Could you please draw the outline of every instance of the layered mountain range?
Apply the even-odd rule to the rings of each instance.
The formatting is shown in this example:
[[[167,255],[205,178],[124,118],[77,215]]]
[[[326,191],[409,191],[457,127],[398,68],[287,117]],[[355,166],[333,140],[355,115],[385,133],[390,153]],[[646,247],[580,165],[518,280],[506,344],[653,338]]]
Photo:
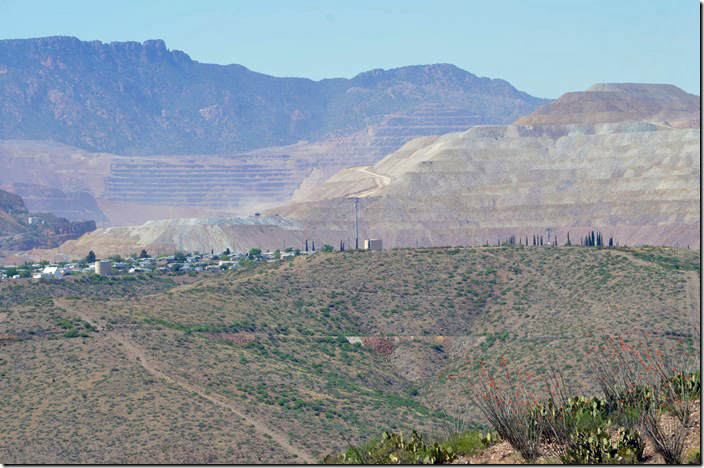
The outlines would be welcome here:
[[[391,70],[372,70],[348,79],[339,78],[314,81],[303,78],[280,78],[254,72],[240,65],[219,65],[198,63],[181,51],[167,49],[164,41],[102,43],[98,41],[84,42],[72,37],[48,37],[44,38],[0,41],[0,109],[5,117],[0,124],[0,139],[49,139],[88,150],[130,155],[228,153],[347,135],[380,123],[393,114],[416,116],[418,108],[428,104],[442,105],[440,126],[451,127],[473,123],[505,123],[530,112],[546,101],[518,91],[506,81],[481,78],[451,65],[412,66]]]
[[[233,248],[244,250],[256,246],[268,249],[301,246],[306,239],[337,246],[341,240],[350,248],[354,245],[354,198],[359,201],[360,237],[380,237],[386,247],[494,244],[512,239],[527,244],[542,238],[543,243],[576,244],[593,230],[621,245],[644,244],[700,248],[699,122],[697,97],[670,86],[654,85],[613,84],[596,86],[582,93],[571,93],[514,124],[503,126],[476,126],[467,131],[417,138],[373,165],[345,168],[320,184],[303,184],[293,202],[264,212],[292,222],[252,226],[242,222],[214,221],[166,221],[133,227],[102,229],[60,247],[61,254],[77,256],[91,248],[102,253],[135,251],[140,248],[203,250]],[[603,89],[609,88],[615,102],[639,103],[640,108],[612,106],[608,113],[589,111],[606,102]],[[564,104],[578,101],[582,109]],[[541,118],[541,123],[520,123]]]
[[[63,193],[86,192],[96,199],[102,213],[95,219],[102,225],[135,225],[157,217],[250,214],[263,206],[287,202],[304,179],[320,180],[347,166],[373,164],[415,137],[465,130],[474,125],[508,123],[550,101],[521,93],[504,80],[481,78],[449,64],[412,66],[389,70],[372,70],[348,79],[339,78],[317,81],[301,78],[279,78],[253,72],[240,65],[213,65],[193,61],[184,52],[168,50],[163,41],[114,43],[84,42],[70,36],[0,41],[0,111],[5,117],[0,126],[0,169],[0,184],[33,184],[46,207],[65,203]],[[79,213],[95,211],[88,203],[76,207]],[[91,172],[85,171],[85,161],[90,160]]]
[[[553,102],[527,96],[504,81],[480,78],[451,65],[431,65],[365,72],[351,79],[313,80],[264,76],[237,65],[223,66],[197,63],[180,51],[169,51],[162,41],[105,44],[62,37],[0,42],[0,107],[9,118],[0,123],[0,185],[21,194],[37,206],[63,208],[66,215],[83,217],[89,212],[104,225],[137,225],[151,219],[211,217],[215,222],[165,222],[121,229],[99,230],[63,248],[69,254],[86,248],[130,250],[151,246],[200,250],[231,247],[243,248],[256,241],[266,248],[277,248],[311,239],[336,245],[342,239],[349,245],[354,220],[352,198],[360,199],[361,237],[382,237],[386,246],[473,244],[544,236],[550,242],[564,243],[569,232],[574,242],[595,229],[619,243],[699,246],[699,98],[670,85],[607,83],[564,95]],[[292,225],[256,225],[219,219],[264,210],[268,216],[280,215],[292,221]]]
[[[316,187],[303,187],[296,194],[297,203],[274,210],[281,215],[299,221],[310,229],[349,230],[354,218],[349,199],[360,198],[363,235],[383,238],[388,245],[468,245],[502,242],[514,235],[518,241],[540,236],[564,244],[570,231],[574,242],[590,231],[599,230],[623,244],[658,244],[699,247],[700,189],[699,98],[670,85],[600,84],[582,92],[566,94],[550,104],[508,126],[479,126],[460,133],[416,139],[372,166],[346,168]]]

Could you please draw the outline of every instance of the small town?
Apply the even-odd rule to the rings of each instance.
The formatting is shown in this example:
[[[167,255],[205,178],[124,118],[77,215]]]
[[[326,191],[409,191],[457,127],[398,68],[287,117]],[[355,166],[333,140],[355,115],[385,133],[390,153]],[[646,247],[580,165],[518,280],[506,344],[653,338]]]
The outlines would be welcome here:
[[[96,258],[95,253],[91,250],[85,258],[68,262],[50,262],[45,260],[34,263],[27,262],[21,265],[8,265],[0,266],[0,280],[33,280],[60,279],[64,277],[85,274],[110,275],[151,273],[177,275],[197,275],[201,273],[210,273],[268,262],[275,262],[302,255],[312,255],[316,253],[314,242],[309,250],[307,241],[304,250],[288,247],[283,252],[279,250],[262,252],[261,248],[253,248],[246,252],[232,252],[228,248],[220,254],[176,251],[172,255],[151,257],[144,248],[139,254],[124,258],[117,254],[103,259]],[[364,239],[363,250],[382,250],[382,244],[380,239]],[[319,252],[332,252],[335,248],[325,243]]]
[[[117,1],[0,0],[0,467],[18,465],[247,465],[702,465],[701,406],[702,339],[701,104],[701,23],[704,0],[692,1],[425,0],[295,1],[171,0]]]
[[[228,249],[220,254],[209,254],[176,252],[167,256],[151,257],[144,250],[140,255],[131,257],[112,256],[104,259],[99,259],[91,252],[84,259],[68,262],[57,262],[41,261],[37,263],[27,263],[20,265],[7,265],[0,267],[0,280],[19,280],[60,279],[64,277],[84,274],[113,275],[152,273],[162,274],[191,275],[207,272],[211,273],[266,262],[276,262],[299,255],[313,255],[315,251],[302,252],[298,249],[286,249],[286,251],[263,252],[257,248],[252,248],[249,252],[231,253]]]

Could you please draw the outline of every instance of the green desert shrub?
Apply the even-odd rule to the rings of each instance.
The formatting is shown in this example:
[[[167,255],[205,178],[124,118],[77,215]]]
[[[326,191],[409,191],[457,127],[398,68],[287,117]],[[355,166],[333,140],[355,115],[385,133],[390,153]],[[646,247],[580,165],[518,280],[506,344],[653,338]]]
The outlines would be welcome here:
[[[699,399],[701,392],[701,379],[700,370],[688,373],[681,373],[670,378],[669,383],[673,390],[673,391],[677,396],[690,399]]]
[[[590,431],[576,431],[571,435],[569,444],[561,458],[562,462],[566,464],[632,464],[642,459],[644,443],[636,431],[629,429],[620,428],[614,441],[605,427],[599,427]]]
[[[452,462],[457,457],[452,448],[438,443],[431,444],[425,441],[423,436],[414,430],[409,438],[404,437],[403,433],[394,433],[384,432],[381,439],[373,439],[364,446],[352,446],[340,455],[327,455],[322,462],[329,464],[439,464]]]

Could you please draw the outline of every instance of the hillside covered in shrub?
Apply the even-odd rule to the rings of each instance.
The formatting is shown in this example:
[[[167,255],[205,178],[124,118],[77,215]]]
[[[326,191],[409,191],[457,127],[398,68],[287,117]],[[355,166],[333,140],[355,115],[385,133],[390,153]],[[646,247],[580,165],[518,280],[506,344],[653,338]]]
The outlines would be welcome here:
[[[631,346],[650,344],[667,353],[677,350],[690,354],[698,352],[700,252],[688,249],[502,246],[332,252],[236,270],[191,282],[176,274],[169,280],[149,275],[82,282],[70,279],[0,285],[0,405],[0,460],[7,463],[272,463],[333,460],[352,447],[381,444],[378,452],[407,463],[482,456],[508,442],[477,403],[471,384],[502,372],[523,377],[527,373],[543,382],[561,375],[572,397],[605,399],[593,353],[610,337]],[[603,413],[610,425],[595,426],[590,435],[616,437],[616,417]],[[622,433],[624,443],[633,449],[633,435]],[[548,394],[535,394],[536,403],[547,404]]]

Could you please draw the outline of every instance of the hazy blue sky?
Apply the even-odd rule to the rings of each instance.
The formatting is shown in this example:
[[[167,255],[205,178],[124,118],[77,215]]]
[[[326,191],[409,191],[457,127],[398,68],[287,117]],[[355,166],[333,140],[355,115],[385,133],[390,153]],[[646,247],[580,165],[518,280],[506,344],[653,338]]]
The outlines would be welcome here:
[[[673,83],[691,93],[699,94],[699,3],[694,0],[557,0],[553,1],[521,0],[344,1],[274,0],[263,1],[171,0],[58,0],[0,0],[0,39],[69,35],[85,40],[118,41],[164,38],[168,48],[181,50],[200,62],[225,64],[238,63],[256,71],[279,76],[300,76],[312,78],[348,77],[373,68],[392,68],[404,65],[449,62],[480,76],[505,79],[520,89],[536,96],[554,98],[567,91],[581,90],[597,82]]]

